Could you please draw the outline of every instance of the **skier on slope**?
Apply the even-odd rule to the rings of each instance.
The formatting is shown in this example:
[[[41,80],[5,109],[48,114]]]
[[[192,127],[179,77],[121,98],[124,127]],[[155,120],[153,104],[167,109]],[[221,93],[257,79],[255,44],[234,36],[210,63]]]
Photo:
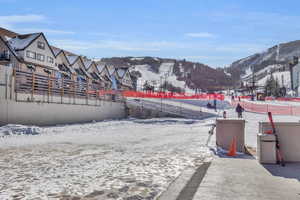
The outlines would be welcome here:
[[[236,109],[237,114],[238,112],[238,118],[242,118],[242,112],[244,112],[244,108],[238,103]]]

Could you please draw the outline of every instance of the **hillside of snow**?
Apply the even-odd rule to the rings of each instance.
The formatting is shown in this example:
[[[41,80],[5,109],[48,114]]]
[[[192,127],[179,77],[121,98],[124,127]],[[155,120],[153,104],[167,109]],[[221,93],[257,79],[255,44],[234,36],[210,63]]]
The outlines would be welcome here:
[[[286,70],[282,70],[284,69],[284,66],[279,64],[274,64],[276,65],[269,65],[262,69],[258,71],[253,73],[253,72],[251,68],[247,68],[244,75],[241,75],[241,79],[244,83],[245,84],[251,84],[253,80],[253,75],[254,73],[255,79],[255,81],[258,86],[265,86],[266,82],[273,76],[274,79],[277,80],[281,88],[282,87],[291,88],[291,80],[290,71]]]
[[[165,81],[173,85],[174,86],[185,90],[185,92],[192,93],[195,91],[193,90],[187,86],[186,85],[185,81],[181,81],[177,79],[177,77],[173,72],[173,68],[175,63],[163,63],[159,66],[158,70],[158,74],[152,70],[150,65],[133,65],[130,69],[130,71],[140,72],[141,77],[138,78],[137,88],[138,90],[142,90],[143,89],[143,85],[147,82],[151,85],[153,85],[156,90],[159,90],[160,86],[162,86]]]
[[[101,62],[118,67],[129,67],[131,74],[138,77],[138,88],[141,88],[146,81],[150,85],[155,88],[159,88],[161,84],[167,83],[169,89],[173,90],[177,90],[179,89],[186,92],[193,93],[196,91],[213,91],[226,89],[232,86],[231,74],[223,69],[216,69],[203,64],[194,62],[186,61],[185,59],[181,60],[153,57],[114,57],[112,58],[105,58],[101,59]]]
[[[252,81],[252,75],[254,72],[256,83],[260,86],[265,85],[266,80],[268,80],[273,73],[274,78],[278,80],[279,84],[289,89],[291,86],[291,79],[289,71],[289,63],[294,61],[294,57],[300,57],[300,40],[279,44],[272,47],[264,51],[233,62],[229,67],[225,69],[227,73],[230,73],[236,85],[241,80],[245,83]]]

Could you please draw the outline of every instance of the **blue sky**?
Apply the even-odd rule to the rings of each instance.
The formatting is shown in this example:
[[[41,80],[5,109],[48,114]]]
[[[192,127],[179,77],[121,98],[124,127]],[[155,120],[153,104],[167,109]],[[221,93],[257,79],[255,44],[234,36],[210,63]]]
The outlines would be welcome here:
[[[204,63],[214,67],[222,67],[231,63],[236,60],[264,50],[279,43],[300,39],[300,1],[292,0],[281,1],[261,0],[142,0],[113,0],[109,1],[99,0],[74,0],[70,1],[56,0],[47,1],[25,0],[0,0],[0,26],[22,33],[35,32],[44,32],[51,44],[93,58],[120,56],[153,56],[169,58],[185,59]]]

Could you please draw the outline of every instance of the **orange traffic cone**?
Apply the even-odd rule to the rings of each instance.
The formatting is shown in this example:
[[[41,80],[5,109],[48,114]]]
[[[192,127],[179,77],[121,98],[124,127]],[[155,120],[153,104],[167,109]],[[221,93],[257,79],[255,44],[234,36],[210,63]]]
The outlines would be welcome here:
[[[226,154],[229,156],[236,156],[236,137],[235,135],[230,146],[229,152]]]

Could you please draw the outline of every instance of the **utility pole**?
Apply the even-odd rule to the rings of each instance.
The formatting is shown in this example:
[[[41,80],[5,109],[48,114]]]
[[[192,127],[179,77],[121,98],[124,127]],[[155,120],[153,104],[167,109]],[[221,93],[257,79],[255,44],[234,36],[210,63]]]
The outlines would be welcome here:
[[[254,101],[254,91],[256,87],[255,83],[255,79],[254,66],[250,67],[252,68],[252,79],[251,94],[251,100]]]
[[[162,83],[162,78],[164,77],[160,76],[160,91],[161,95],[160,93],[161,97],[161,113],[162,111],[162,86],[163,88]]]

